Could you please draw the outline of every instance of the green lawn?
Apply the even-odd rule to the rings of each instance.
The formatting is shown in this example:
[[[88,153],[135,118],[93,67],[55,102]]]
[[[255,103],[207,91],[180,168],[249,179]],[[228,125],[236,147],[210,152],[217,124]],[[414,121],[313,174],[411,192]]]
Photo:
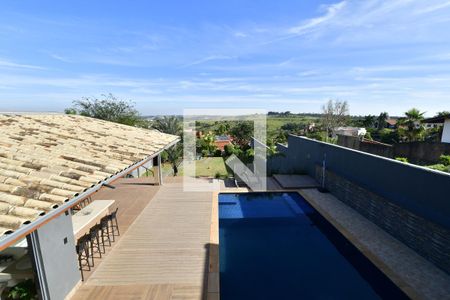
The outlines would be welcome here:
[[[224,159],[221,157],[207,157],[196,161],[196,176],[205,177],[216,177],[217,172],[219,174],[221,178],[226,177],[228,177],[228,173],[225,164]]]

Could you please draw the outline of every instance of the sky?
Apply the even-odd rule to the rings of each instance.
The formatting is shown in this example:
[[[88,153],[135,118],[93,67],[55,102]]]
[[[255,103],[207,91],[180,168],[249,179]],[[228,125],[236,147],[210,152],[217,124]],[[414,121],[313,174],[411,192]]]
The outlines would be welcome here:
[[[143,115],[180,114],[186,109],[255,108],[271,111],[320,112],[322,105],[329,99],[348,100],[351,115],[378,114],[385,110],[391,115],[400,115],[414,106],[430,116],[441,110],[450,110],[450,0],[344,0],[340,1],[300,0],[266,1],[262,0],[94,1],[1,0],[0,5],[0,111],[62,111],[83,97],[99,97],[110,92],[119,98],[132,101]]]

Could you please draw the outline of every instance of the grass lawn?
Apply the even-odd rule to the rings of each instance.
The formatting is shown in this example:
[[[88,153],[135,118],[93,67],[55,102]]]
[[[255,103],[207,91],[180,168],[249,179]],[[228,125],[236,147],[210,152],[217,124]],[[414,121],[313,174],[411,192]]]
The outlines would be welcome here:
[[[225,164],[224,159],[221,157],[207,157],[196,161],[196,176],[205,177],[215,177],[218,172],[222,178],[224,177],[228,177],[228,173]]]
[[[196,161],[196,176],[203,177],[210,177],[215,178],[216,173],[219,173],[221,178],[228,178],[228,173],[223,157],[207,157]],[[173,174],[172,168],[171,164],[166,162],[162,164],[162,168],[163,176],[172,176]],[[183,176],[184,175],[182,164],[180,164],[179,169],[178,176]],[[152,172],[147,171],[143,176],[153,176]]]

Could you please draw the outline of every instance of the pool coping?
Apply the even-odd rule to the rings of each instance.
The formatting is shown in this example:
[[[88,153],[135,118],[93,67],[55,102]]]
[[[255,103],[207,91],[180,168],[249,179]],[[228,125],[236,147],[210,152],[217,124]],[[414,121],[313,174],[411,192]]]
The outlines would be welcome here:
[[[219,225],[218,202],[219,192],[213,192],[212,199],[211,219],[210,232],[210,238],[208,250],[208,266],[206,300],[220,300],[220,278],[219,255]]]
[[[224,190],[214,192],[213,199],[211,229],[211,245],[218,245],[210,253],[210,271],[213,275],[207,277],[212,280],[211,285],[214,289],[209,290],[210,285],[208,280],[208,299],[214,300],[220,298],[220,286],[219,253],[218,248],[219,242],[219,236],[218,195],[223,194],[252,193],[269,193],[292,192],[298,193],[344,236],[348,240],[384,274],[401,290],[412,299],[419,299],[430,298],[426,291],[422,291],[420,286],[416,286],[401,275],[402,271],[397,267],[384,261],[374,250],[364,244],[356,234],[352,233],[351,228],[344,224],[343,220],[339,220],[335,218],[318,204],[317,200],[311,195],[311,191],[321,193],[315,188],[306,188],[304,189],[281,189],[262,191]],[[406,248],[417,256],[423,263],[436,269],[436,272],[443,272],[402,243],[394,238],[376,225],[346,205],[330,193],[326,193],[330,199],[337,201],[337,203],[357,216],[362,220],[374,228],[376,228],[386,235],[386,239],[393,239],[400,245]],[[420,267],[416,268],[420,271]]]
[[[298,193],[316,210],[320,213],[320,215],[333,225],[333,227],[337,230],[368,259],[386,276],[401,290],[409,297],[413,299],[423,299],[423,297],[420,297],[415,290],[410,287],[406,282],[399,277],[395,271],[386,264],[376,255],[367,247],[359,241],[359,239],[355,236],[337,220],[313,201],[310,196],[303,193],[303,191],[299,190]]]

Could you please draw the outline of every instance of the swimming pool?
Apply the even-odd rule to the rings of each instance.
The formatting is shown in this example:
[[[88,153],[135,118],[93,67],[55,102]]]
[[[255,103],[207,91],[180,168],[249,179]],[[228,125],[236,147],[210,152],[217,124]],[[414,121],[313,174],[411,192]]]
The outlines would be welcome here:
[[[220,272],[220,294],[222,300],[233,299],[402,299],[407,299],[406,295],[399,289],[340,233],[297,193],[240,193],[240,194],[219,194],[219,238]]]

